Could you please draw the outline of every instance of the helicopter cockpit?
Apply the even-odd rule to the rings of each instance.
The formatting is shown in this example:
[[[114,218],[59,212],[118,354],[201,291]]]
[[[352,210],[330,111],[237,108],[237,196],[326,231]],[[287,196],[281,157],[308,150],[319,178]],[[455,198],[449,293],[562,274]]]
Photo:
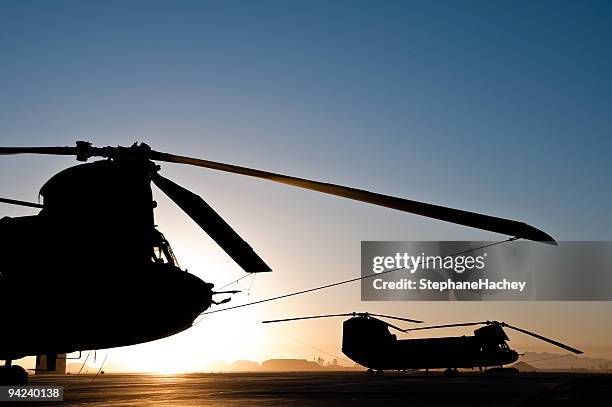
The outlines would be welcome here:
[[[156,229],[153,229],[153,237],[152,241],[153,245],[152,249],[152,261],[157,264],[169,264],[174,266],[180,269],[180,267],[176,258],[169,243],[166,239],[163,234]]]

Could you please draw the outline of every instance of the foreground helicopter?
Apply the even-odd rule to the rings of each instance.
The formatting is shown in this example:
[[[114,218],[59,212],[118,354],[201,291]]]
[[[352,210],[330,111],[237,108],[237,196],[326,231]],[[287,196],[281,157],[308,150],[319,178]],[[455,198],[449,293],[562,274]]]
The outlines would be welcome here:
[[[502,328],[509,328],[537,338],[580,355],[581,351],[553,340],[503,322],[492,321],[463,323],[403,329],[373,317],[377,316],[418,323],[419,321],[383,315],[364,313],[344,313],[261,321],[265,323],[272,323],[310,319],[346,316],[351,316],[343,324],[342,352],[353,361],[368,368],[367,373],[382,375],[385,370],[421,370],[446,368],[445,375],[456,375],[458,368],[480,368],[492,366],[499,367],[518,361],[518,353],[510,348],[506,342],[510,340]],[[484,325],[474,331],[474,336],[425,338],[398,340],[396,335],[390,333],[389,328],[404,332],[451,327],[469,326]]]
[[[0,339],[0,359],[7,361],[0,368],[0,384],[18,384],[27,382],[27,374],[21,367],[12,365],[13,360],[32,355],[46,355],[49,370],[54,370],[57,355],[79,351],[131,345],[163,338],[189,328],[197,317],[212,305],[227,302],[230,298],[214,301],[213,285],[181,269],[169,243],[155,226],[153,212],[152,182],[196,222],[247,273],[267,272],[272,270],[233,229],[200,197],[159,174],[160,167],[153,161],[186,164],[268,180],[521,238],[554,244],[554,239],[542,231],[521,222],[413,201],[351,188],[221,163],[155,151],[145,144],[135,144],[130,147],[94,147],[88,142],[78,141],[75,147],[0,147],[0,155],[31,154],[76,156],[76,160],[84,162],[93,157],[104,159],[67,168],[50,178],[40,191],[43,204],[0,198],[0,202],[41,209],[37,215],[0,219],[0,242],[4,255],[0,264],[0,317],[6,324]],[[79,302],[83,289],[87,289],[87,303]]]

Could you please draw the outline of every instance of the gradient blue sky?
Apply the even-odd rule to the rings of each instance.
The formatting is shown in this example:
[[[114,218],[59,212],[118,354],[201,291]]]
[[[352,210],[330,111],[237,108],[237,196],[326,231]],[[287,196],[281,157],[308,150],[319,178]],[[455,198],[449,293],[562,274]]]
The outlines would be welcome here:
[[[144,140],[156,149],[365,188],[381,192],[526,221],[562,240],[612,239],[610,153],[612,146],[612,2],[540,1],[531,2],[471,1],[336,1],[332,2],[236,1],[102,1],[0,1],[0,139],[2,145],[71,145],[76,140],[88,140],[97,145],[125,145]],[[262,182],[166,164],[162,173],[204,195],[251,243],[278,273],[258,279],[259,297],[357,275],[360,240],[494,239],[500,236]],[[602,327],[612,325],[608,304],[486,304],[431,304],[359,304],[358,286],[259,308],[231,317],[240,325],[282,312],[308,312],[361,309],[394,311],[426,319],[470,318],[488,311],[530,325],[526,313],[540,321],[551,321],[553,333],[566,336],[594,325],[603,330],[587,344],[596,354],[612,356],[612,333]],[[240,271],[168,201],[159,196],[158,224],[171,240],[181,262],[197,274],[219,284],[240,276]],[[52,173],[73,163],[69,158],[5,157],[0,160],[1,196],[35,201],[39,187]],[[273,340],[239,355],[220,355],[224,358],[279,356],[259,350],[290,345]],[[196,344],[200,326],[169,340],[171,345],[188,335]],[[27,210],[3,206],[1,215],[24,214]],[[302,354],[299,347],[282,355]],[[320,326],[340,328],[338,322]],[[322,344],[337,348],[337,341]]]

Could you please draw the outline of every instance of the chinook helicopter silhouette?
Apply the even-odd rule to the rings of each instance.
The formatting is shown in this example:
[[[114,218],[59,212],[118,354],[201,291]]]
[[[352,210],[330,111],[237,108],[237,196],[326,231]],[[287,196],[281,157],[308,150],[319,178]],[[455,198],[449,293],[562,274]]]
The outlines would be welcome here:
[[[151,181],[190,217],[247,273],[267,272],[272,270],[216,211],[199,196],[159,174],[160,167],[154,162],[180,163],[254,177],[516,237],[555,244],[554,239],[543,231],[521,222],[379,194],[362,190],[227,164],[155,151],[145,144],[135,144],[130,147],[93,147],[90,142],[78,141],[74,147],[0,147],[0,155],[32,154],[74,156],[83,163],[96,156],[104,159],[69,167],[52,177],[41,187],[42,204],[2,198],[0,202],[41,209],[38,215],[0,218],[0,245],[3,255],[0,264],[0,316],[6,325],[0,338],[0,359],[5,360],[5,365],[0,367],[0,383],[25,383],[28,375],[21,367],[12,365],[13,360],[32,355],[46,355],[49,370],[54,370],[57,355],[84,350],[109,348],[137,344],[169,336],[189,328],[197,317],[212,305],[228,302],[229,298],[215,302],[213,285],[181,269],[169,243],[155,225]],[[82,305],[78,301],[85,287],[91,300]],[[222,292],[231,295],[237,291]]]
[[[412,370],[445,369],[445,375],[452,376],[458,373],[457,368],[481,368],[492,366],[501,368],[518,360],[518,353],[506,344],[509,339],[503,328],[508,328],[536,338],[577,354],[583,353],[582,351],[532,332],[510,325],[504,322],[492,321],[460,323],[403,329],[375,317],[381,317],[417,323],[421,321],[385,315],[353,312],[349,313],[309,316],[262,321],[262,323],[274,323],[300,320],[351,316],[343,322],[342,343],[342,352],[353,361],[367,368],[367,375],[383,375],[385,370]],[[474,336],[423,338],[398,340],[396,335],[390,333],[389,328],[402,332],[453,327],[471,326],[484,325],[474,331]]]

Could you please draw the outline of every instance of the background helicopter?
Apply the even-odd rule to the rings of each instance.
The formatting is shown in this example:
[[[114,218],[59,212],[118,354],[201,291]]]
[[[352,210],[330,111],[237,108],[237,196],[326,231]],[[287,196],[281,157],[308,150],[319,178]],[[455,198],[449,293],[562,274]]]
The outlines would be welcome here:
[[[353,361],[368,368],[367,373],[382,375],[385,370],[413,370],[446,368],[445,375],[455,375],[458,368],[481,368],[491,366],[500,367],[518,361],[518,353],[510,348],[506,342],[510,340],[502,328],[509,328],[534,337],[580,355],[582,351],[529,331],[509,325],[504,322],[491,321],[462,323],[403,329],[372,316],[377,316],[418,323],[422,321],[382,315],[363,313],[344,313],[261,321],[265,323],[273,323],[300,320],[344,316],[352,316],[343,323],[342,352]],[[398,340],[396,335],[390,333],[389,328],[404,332],[450,327],[469,326],[484,325],[474,331],[473,336],[427,338]]]
[[[44,204],[0,198],[0,202],[42,209],[37,215],[0,219],[0,245],[4,254],[0,267],[0,318],[11,323],[0,338],[0,359],[7,361],[0,369],[0,383],[14,384],[27,382],[27,375],[21,367],[12,365],[12,360],[31,355],[46,355],[49,370],[53,370],[57,354],[138,344],[172,335],[188,328],[201,313],[216,303],[212,285],[181,269],[168,242],[155,227],[151,181],[167,195],[222,247],[229,256],[248,273],[269,272],[270,268],[254,251],[201,197],[158,174],[160,168],[153,161],[186,164],[259,178],[521,238],[554,243],[554,239],[542,231],[521,222],[388,196],[367,191],[226,164],[154,151],[144,143],[128,147],[94,147],[88,142],[78,141],[75,147],[0,147],[0,155],[29,154],[74,155],[78,161],[86,161],[93,156],[105,159],[68,168],[50,178],[40,191]],[[89,297],[111,301],[95,301],[84,307],[73,306],[71,294],[81,292],[83,287],[89,287]]]

